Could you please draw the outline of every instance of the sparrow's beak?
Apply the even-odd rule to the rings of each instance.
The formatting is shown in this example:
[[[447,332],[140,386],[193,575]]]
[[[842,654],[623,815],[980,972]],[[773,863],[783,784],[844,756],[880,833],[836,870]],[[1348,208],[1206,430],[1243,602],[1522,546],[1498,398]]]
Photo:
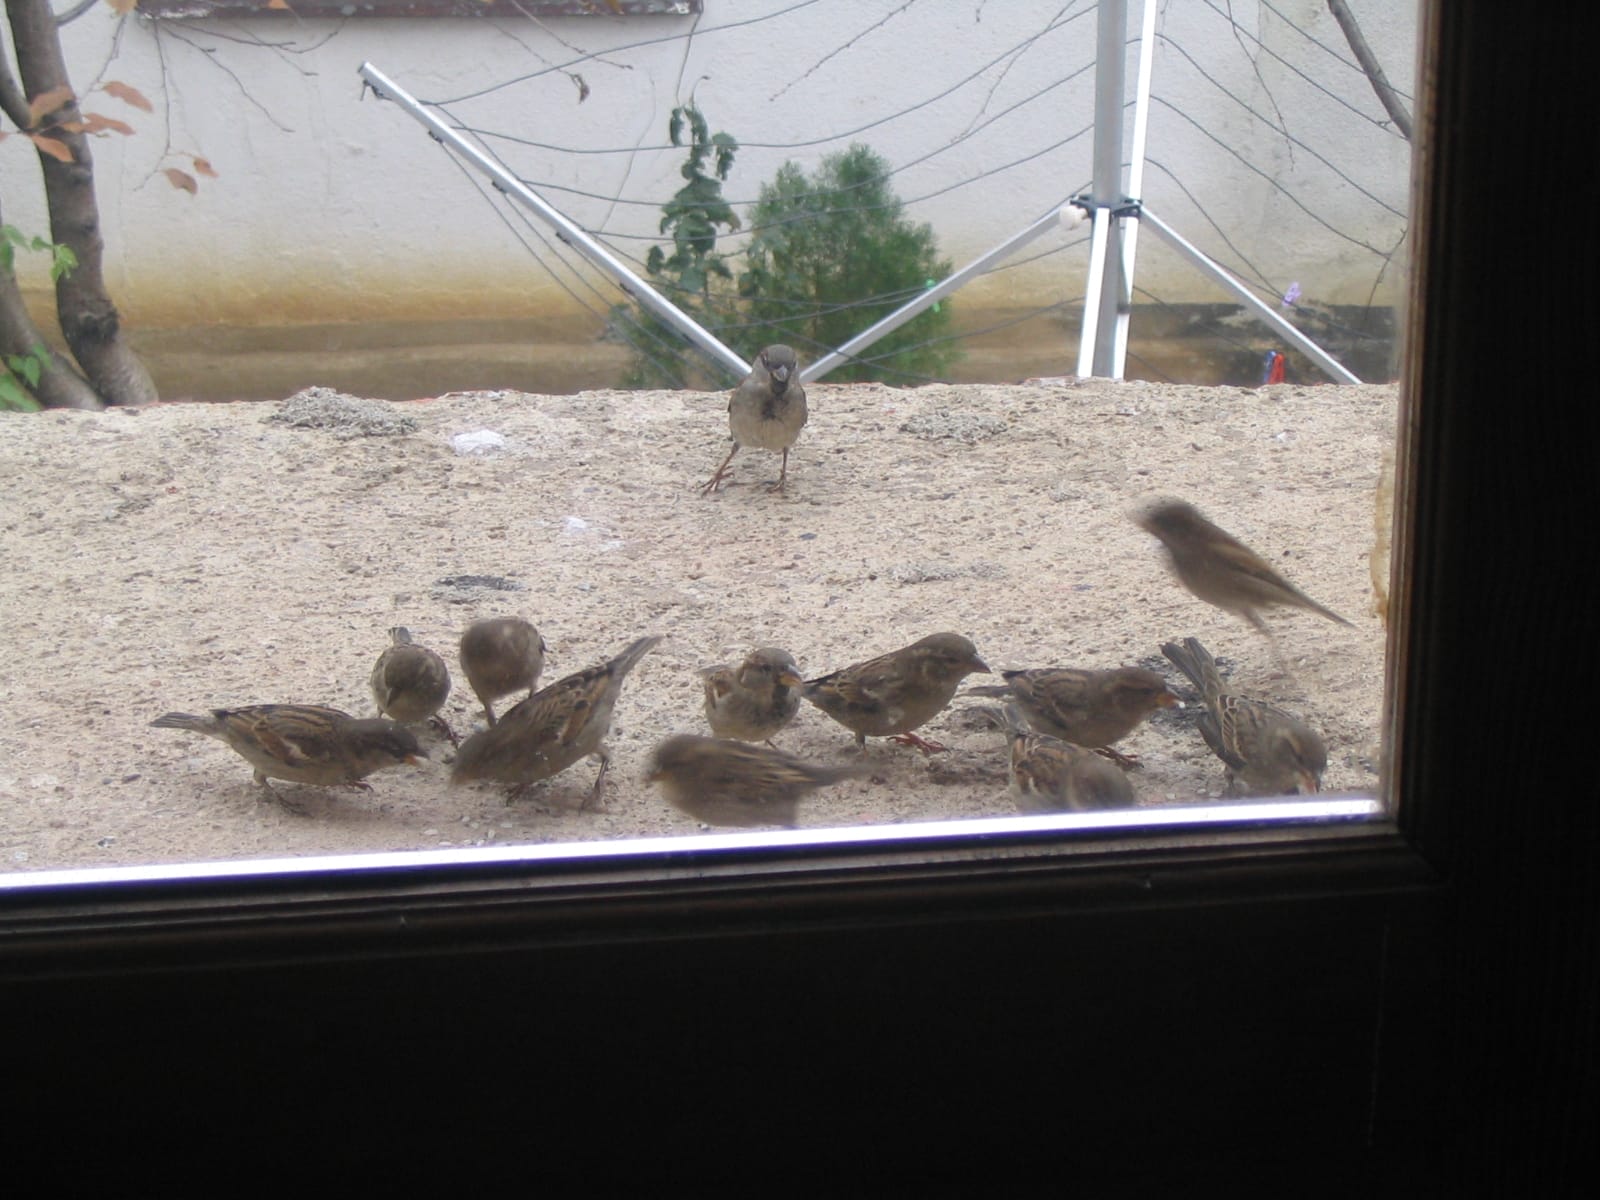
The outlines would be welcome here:
[[[1302,772],[1300,779],[1300,789],[1302,793],[1307,795],[1318,794],[1320,790],[1319,784],[1315,776],[1309,772]]]
[[[978,657],[974,656],[970,661],[974,671],[978,673],[993,673],[991,669]]]
[[[1170,692],[1165,692],[1160,695],[1157,702],[1159,707],[1164,708],[1173,707],[1183,708],[1183,702],[1174,694]]]
[[[783,685],[789,687],[798,687],[804,682],[801,676],[794,672],[785,670],[779,674],[777,678],[778,682]]]
[[[781,365],[775,368],[769,368],[769,372],[772,382],[772,389],[779,394],[786,390],[790,374],[790,368],[786,365]]]

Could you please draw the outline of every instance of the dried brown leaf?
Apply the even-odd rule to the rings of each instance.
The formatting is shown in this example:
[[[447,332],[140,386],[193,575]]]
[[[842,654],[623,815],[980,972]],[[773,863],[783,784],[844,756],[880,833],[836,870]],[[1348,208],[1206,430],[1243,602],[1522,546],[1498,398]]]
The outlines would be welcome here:
[[[100,113],[90,112],[85,115],[87,132],[98,133],[107,130],[114,131],[124,135],[131,135],[135,132],[133,127],[127,123],[115,118],[111,118]]]
[[[150,101],[138,90],[120,81],[110,81],[103,85],[103,90],[108,94],[134,107],[146,112],[153,112],[153,107]]]
[[[29,102],[29,127],[37,127],[43,118],[75,100],[73,90],[64,84],[39,94]]]
[[[64,163],[70,163],[74,161],[72,153],[66,144],[57,139],[38,134],[27,134],[39,150]]]
[[[207,159],[202,157],[193,157],[193,165],[196,171],[201,175],[210,178],[218,178],[218,174]]]
[[[114,11],[120,15],[126,15],[134,10],[138,0],[107,0],[107,2]]]
[[[163,173],[172,185],[176,188],[187,191],[191,194],[197,194],[198,186],[194,178],[187,173],[177,168],[165,168]]]

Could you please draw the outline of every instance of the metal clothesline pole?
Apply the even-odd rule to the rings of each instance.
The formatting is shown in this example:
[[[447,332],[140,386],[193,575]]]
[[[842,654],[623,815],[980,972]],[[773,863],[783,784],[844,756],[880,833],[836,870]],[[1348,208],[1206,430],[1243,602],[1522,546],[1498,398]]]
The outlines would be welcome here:
[[[1127,0],[1099,0],[1096,15],[1095,115],[1092,158],[1093,180],[1090,193],[1094,233],[1079,350],[1077,374],[1117,377],[1113,343],[1127,277],[1122,258],[1119,217],[1115,215],[1126,199],[1122,186],[1122,153],[1127,21]]]
[[[1133,127],[1127,187],[1127,194],[1137,206],[1143,195],[1143,180],[1148,132],[1157,0],[1145,0],[1141,29],[1139,61],[1136,79]],[[1114,331],[1112,358],[1114,379],[1124,379],[1130,327],[1139,226],[1138,208],[1122,221],[1123,288]]]
[[[369,62],[363,62],[358,73],[379,96],[397,104],[439,140],[490,176],[500,190],[517,200],[555,229],[556,236],[614,279],[618,286],[739,377],[743,377],[752,365],[655,290],[590,235],[538,195],[487,154],[461,136]]]
[[[1260,318],[1272,326],[1331,376],[1345,383],[1358,384],[1362,381],[1271,307],[1261,300],[1242,283],[1145,207],[1142,211],[1142,220],[1159,236],[1206,276],[1233,293]]]
[[[1081,222],[1080,210],[1070,204],[1046,215],[957,270],[940,282],[801,371],[800,378],[807,383],[853,359],[855,352],[873,343],[915,317],[961,287],[969,280],[1039,237],[1063,224],[1069,227]]]

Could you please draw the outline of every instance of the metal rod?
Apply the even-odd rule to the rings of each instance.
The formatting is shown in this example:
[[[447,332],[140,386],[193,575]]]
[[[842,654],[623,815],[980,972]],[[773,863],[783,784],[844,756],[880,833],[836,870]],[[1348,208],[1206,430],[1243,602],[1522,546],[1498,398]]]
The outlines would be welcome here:
[[[1094,363],[1101,313],[1099,304],[1091,304],[1088,298],[1097,297],[1102,293],[1110,238],[1111,210],[1107,207],[1096,205],[1093,209],[1089,267],[1076,374],[1081,377],[1094,375]]]
[[[1064,222],[1077,218],[1067,216],[1067,209],[1063,208],[1045,215],[1032,224],[952,273],[940,282],[802,370],[799,376],[803,382],[811,382],[852,359],[855,352],[872,344],[960,288],[973,277]]]
[[[1141,25],[1139,61],[1135,87],[1135,101],[1127,194],[1136,202],[1141,201],[1147,142],[1157,0],[1145,0]],[[1130,330],[1139,224],[1136,210],[1122,220],[1122,288],[1113,341],[1113,379],[1124,379]]]
[[[487,154],[467,141],[369,62],[364,62],[359,69],[360,76],[383,98],[395,102],[439,140],[490,176],[501,190],[526,206],[556,230],[557,236],[614,279],[618,286],[736,375],[743,378],[752,365],[655,290],[590,235],[529,188]]]
[[[1258,298],[1224,268],[1212,260],[1145,207],[1141,216],[1150,228],[1204,274],[1234,294],[1263,320],[1270,324],[1332,377],[1345,383],[1360,384],[1361,380],[1268,305]]]
[[[1123,114],[1127,28],[1127,0],[1100,0],[1097,9],[1097,35],[1092,199],[1098,224],[1099,211],[1120,209],[1125,198],[1122,183]],[[1085,323],[1081,341],[1088,340],[1088,331],[1093,328],[1092,353],[1093,374],[1108,377],[1113,374],[1113,341],[1123,285],[1120,238],[1104,246],[1103,270],[1097,275],[1091,271],[1091,286],[1085,298]],[[1087,356],[1080,345],[1080,369]],[[1096,314],[1092,322],[1088,319],[1091,310]]]

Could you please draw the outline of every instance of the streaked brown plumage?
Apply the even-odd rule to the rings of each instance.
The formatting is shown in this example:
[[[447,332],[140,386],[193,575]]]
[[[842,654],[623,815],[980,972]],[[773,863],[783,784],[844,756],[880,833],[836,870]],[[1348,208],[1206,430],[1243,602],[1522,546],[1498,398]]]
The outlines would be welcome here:
[[[668,801],[685,813],[706,824],[734,826],[795,825],[798,802],[816,788],[871,772],[870,764],[815,765],[775,749],[725,739],[681,734],[664,740],[655,748],[647,781],[658,783]]]
[[[520,795],[531,784],[553,776],[590,754],[600,758],[600,769],[584,808],[599,798],[611,758],[603,743],[609,731],[613,709],[627,674],[660,639],[657,635],[637,640],[615,658],[563,678],[528,697],[502,715],[495,725],[472,735],[460,747],[452,772],[452,782],[491,781],[515,785],[510,798]]]
[[[392,644],[379,655],[370,677],[370,686],[380,714],[405,725],[433,720],[454,743],[455,737],[447,722],[437,715],[447,699],[451,689],[450,675],[443,658],[430,649],[414,643],[408,629],[396,627],[390,630]]]
[[[799,708],[801,679],[794,658],[786,651],[773,647],[755,649],[737,666],[726,664],[702,670],[705,717],[716,737],[755,742],[769,740],[794,718]]]
[[[1211,655],[1196,638],[1186,638],[1182,646],[1165,642],[1161,650],[1199,690],[1207,710],[1197,723],[1208,746],[1226,765],[1230,778],[1255,795],[1284,795],[1292,792],[1317,793],[1326,766],[1327,752],[1321,737],[1301,720],[1265,702],[1251,700],[1225,689]]]
[[[220,739],[253,766],[255,782],[283,800],[268,782],[269,778],[322,786],[342,785],[371,790],[362,779],[381,769],[426,758],[414,735],[402,725],[388,719],[363,719],[327,706],[268,704],[227,709],[215,709],[204,715],[170,712],[151,721],[153,727],[184,729]]]
[[[717,490],[727,476],[730,463],[741,447],[753,447],[783,454],[780,478],[769,490],[780,492],[785,488],[788,452],[808,420],[806,390],[799,379],[799,367],[795,351],[787,345],[775,344],[765,348],[758,354],[749,374],[732,392],[728,408],[730,433],[734,443],[728,455],[701,489],[703,495]]]
[[[1011,704],[999,709],[988,705],[979,710],[1007,735],[1010,757],[1008,776],[1010,791],[1019,811],[1029,813],[1052,812],[1079,812],[1132,807],[1136,804],[1133,788],[1121,770],[1092,749],[1032,730],[1017,705]]]
[[[1044,668],[1001,672],[1004,684],[973,687],[964,694],[978,696],[1009,696],[1026,721],[1037,731],[1086,748],[1107,750],[1115,759],[1126,759],[1109,748],[1132,731],[1156,709],[1179,703],[1159,674],[1136,666],[1110,669]]]
[[[1301,607],[1347,626],[1351,623],[1314,600],[1288,582],[1261,557],[1201,515],[1191,504],[1170,500],[1151,507],[1137,517],[1138,523],[1162,542],[1168,553],[1170,564],[1181,583],[1200,600],[1240,616],[1263,633],[1269,633],[1257,610],[1277,606]]]
[[[979,658],[972,642],[958,633],[947,632],[931,635],[903,648],[804,683],[801,695],[855,734],[858,745],[864,746],[866,736],[886,736],[928,752],[945,749],[940,744],[923,740],[912,733],[947,707],[962,679],[972,672],[990,673],[986,664]]]
[[[462,635],[459,652],[461,664],[469,684],[483,706],[487,722],[492,727],[496,722],[492,702],[525,688],[531,693],[542,670],[546,647],[536,627],[522,618],[492,618],[474,622]]]

